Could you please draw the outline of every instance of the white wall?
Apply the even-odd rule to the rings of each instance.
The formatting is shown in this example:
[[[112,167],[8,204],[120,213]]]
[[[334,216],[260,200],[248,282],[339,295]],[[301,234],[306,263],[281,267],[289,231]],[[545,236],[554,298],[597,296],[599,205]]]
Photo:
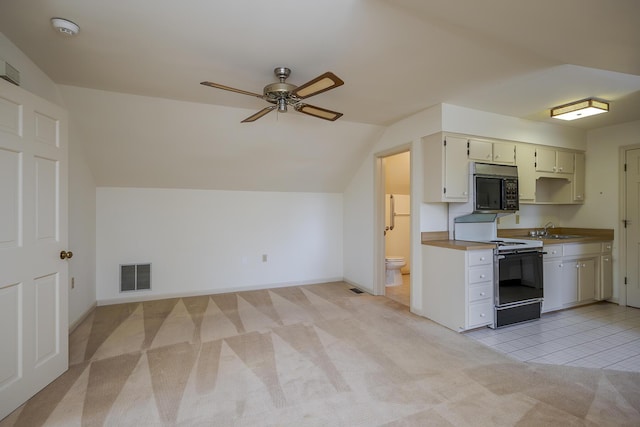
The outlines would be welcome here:
[[[423,187],[422,154],[421,137],[438,131],[441,127],[441,110],[439,105],[405,119],[387,128],[380,139],[366,156],[344,193],[344,276],[346,280],[370,292],[374,292],[376,257],[374,243],[374,235],[382,236],[383,228],[379,230],[374,228],[375,212],[374,177],[375,161],[378,154],[409,143],[411,147],[411,213],[421,211]],[[416,215],[412,215],[411,228],[411,261],[412,269],[411,280],[420,283],[421,277],[421,264],[420,221],[415,221]],[[422,297],[418,287],[411,295],[412,310],[419,311]],[[383,259],[377,261],[384,263]]]
[[[447,104],[443,104],[442,108],[443,114],[442,130],[472,135],[545,145],[584,150],[586,146],[586,131],[577,128],[527,120]]]
[[[71,326],[83,317],[86,312],[91,309],[96,302],[96,185],[92,174],[85,160],[82,144],[83,138],[77,131],[74,118],[70,114],[69,133],[69,248],[75,254],[69,262],[69,277],[74,279],[75,285],[69,292],[69,321]]]
[[[290,193],[201,190],[116,188],[99,186],[97,194],[97,296],[99,304],[136,299],[212,293],[339,280],[343,278],[342,229],[342,195],[330,193]],[[119,264],[152,263],[152,291],[119,293]],[[262,254],[267,254],[267,262],[262,262]]]
[[[69,325],[73,325],[95,304],[95,184],[82,150],[82,139],[76,131],[74,117],[70,112],[69,120],[69,247],[74,253],[74,257],[69,262],[69,277],[75,277],[75,288],[69,291]],[[63,107],[66,107],[58,86],[6,37],[0,32],[0,57],[20,71],[20,87],[38,96]]]
[[[636,121],[594,130],[588,133],[586,160],[586,189],[584,209],[580,210],[576,216],[576,223],[580,226],[589,226],[597,228],[613,228],[615,236],[612,255],[614,263],[614,301],[621,297],[620,293],[624,288],[623,280],[624,274],[620,269],[622,264],[619,259],[620,247],[619,249],[620,235],[623,231],[620,221],[620,206],[621,198],[619,181],[620,173],[620,147],[640,144],[640,121]]]

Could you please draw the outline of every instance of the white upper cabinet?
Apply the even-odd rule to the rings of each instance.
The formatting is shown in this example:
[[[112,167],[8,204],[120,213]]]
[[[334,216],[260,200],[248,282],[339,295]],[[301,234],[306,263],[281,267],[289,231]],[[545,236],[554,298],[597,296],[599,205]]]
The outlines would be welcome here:
[[[516,164],[518,168],[518,176],[519,196],[520,202],[527,203],[533,203],[535,200],[536,180],[535,171],[535,146],[528,144],[518,144],[516,148]]]
[[[573,152],[558,150],[547,148],[536,148],[536,171],[539,172],[555,173],[570,174],[574,173],[574,154]]]
[[[424,161],[424,203],[453,202],[467,202],[469,198],[469,162],[480,162],[513,165],[518,166],[519,188],[519,201],[524,204],[584,204],[585,192],[585,155],[582,151],[556,148],[527,143],[485,139],[457,134],[437,133],[422,138]]]
[[[574,153],[574,164],[575,165],[574,172],[574,178],[572,182],[573,188],[573,201],[576,203],[583,203],[585,198],[585,153]]]
[[[467,154],[467,138],[438,134],[423,138],[424,168],[425,179],[424,190],[424,202],[467,202],[469,192],[469,172]]]
[[[481,161],[490,163],[513,164],[515,163],[515,143],[499,142],[493,142],[474,139],[469,139],[468,144],[468,159],[475,161]]]

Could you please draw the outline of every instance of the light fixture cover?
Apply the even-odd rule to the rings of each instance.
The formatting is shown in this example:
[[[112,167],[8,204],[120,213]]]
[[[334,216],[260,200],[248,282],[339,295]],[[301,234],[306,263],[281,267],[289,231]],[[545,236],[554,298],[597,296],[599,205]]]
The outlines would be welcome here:
[[[578,101],[552,108],[550,113],[552,118],[564,120],[573,120],[599,114],[604,113],[609,111],[609,103],[593,99],[586,99],[584,100]]]
[[[79,26],[73,22],[63,18],[59,18],[53,17],[55,18],[51,18],[51,23],[54,28],[61,33],[68,36],[75,36],[79,31]]]

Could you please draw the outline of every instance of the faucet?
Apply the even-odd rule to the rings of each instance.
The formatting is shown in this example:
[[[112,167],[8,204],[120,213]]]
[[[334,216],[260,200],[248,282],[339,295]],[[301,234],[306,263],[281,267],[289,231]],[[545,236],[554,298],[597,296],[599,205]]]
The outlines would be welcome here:
[[[554,223],[550,221],[543,226],[544,230],[543,235],[546,236],[548,235],[548,228],[554,228]]]

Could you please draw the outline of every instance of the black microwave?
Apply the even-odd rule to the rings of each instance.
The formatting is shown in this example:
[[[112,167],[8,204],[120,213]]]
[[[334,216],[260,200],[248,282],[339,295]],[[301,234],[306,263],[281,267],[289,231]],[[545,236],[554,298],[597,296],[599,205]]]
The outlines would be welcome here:
[[[473,184],[473,194],[474,212],[479,213],[513,213],[519,210],[518,172],[516,166],[481,163],[474,163],[472,171],[473,175],[472,186]]]

